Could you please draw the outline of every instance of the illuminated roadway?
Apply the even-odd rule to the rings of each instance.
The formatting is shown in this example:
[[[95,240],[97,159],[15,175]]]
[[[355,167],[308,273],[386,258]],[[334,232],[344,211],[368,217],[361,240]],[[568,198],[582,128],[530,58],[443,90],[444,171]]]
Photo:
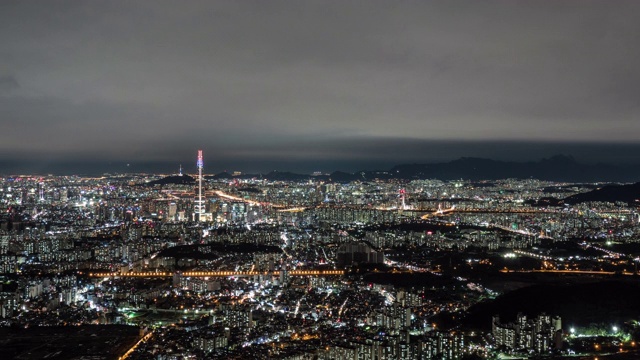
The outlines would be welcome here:
[[[436,210],[422,216],[422,217],[420,218],[425,220],[432,216],[436,216],[443,215],[447,213],[450,213],[455,211],[455,206],[450,207],[452,208],[446,209],[440,209],[440,208]]]
[[[554,211],[526,208],[500,209],[483,209],[485,208],[460,209],[453,206],[451,208],[445,209],[414,209],[408,208],[403,211],[420,213],[427,212],[420,218],[427,219],[433,216],[439,216],[455,212],[460,213],[554,213]],[[328,207],[325,205],[308,206],[304,207],[300,206],[295,207],[263,201],[262,202],[240,197],[226,193],[220,190],[209,190],[205,192],[205,196],[214,196],[232,201],[242,202],[256,206],[266,206],[275,208],[282,212],[301,212],[311,208],[319,208]],[[331,206],[338,208],[350,208],[368,210],[393,211],[398,211],[398,207],[384,207],[364,208],[357,206],[339,205],[341,206]],[[187,190],[163,190],[163,192],[176,199],[178,198],[177,194],[184,196],[195,196],[194,192]]]
[[[219,190],[211,190],[209,191],[205,191],[205,196],[209,196],[214,195],[220,198],[232,201],[243,202],[251,205],[258,206],[266,206],[283,209],[287,206],[272,203],[268,202],[261,202],[232,195],[223,192]],[[191,196],[191,195],[195,196],[194,192],[182,190],[171,190],[166,192],[174,197],[176,197],[175,193],[178,193],[184,196],[184,195]],[[306,208],[294,208],[290,209],[285,210],[292,211],[302,211]]]
[[[505,231],[518,234],[530,236],[536,236],[543,239],[553,239],[550,237],[545,235],[532,233],[526,230],[518,229],[514,229],[504,226],[497,224],[490,223],[486,226],[489,227],[498,228]],[[437,216],[442,215],[447,213],[458,212],[481,212],[479,211],[461,211],[456,209],[454,207],[447,209],[439,209],[433,212],[431,212],[422,216],[421,219],[426,220],[433,216]],[[487,213],[491,213],[493,211],[482,211]]]
[[[447,209],[419,209],[405,208],[404,211],[418,213],[427,212],[420,218],[425,220],[435,216],[440,216],[452,213],[486,213],[507,214],[511,213],[516,214],[537,214],[556,213],[560,211],[543,209],[525,208],[492,209],[478,208],[467,208],[461,209],[454,206]],[[267,206],[275,208],[280,212],[301,212],[311,208],[317,208],[328,207],[325,205],[321,205],[302,207],[293,207],[285,205],[268,202],[261,202],[236,196],[217,190],[205,191],[206,196],[214,195],[221,198],[233,201],[242,202],[256,206]],[[618,210],[614,212],[592,212],[601,217],[615,215],[619,216],[632,214],[631,210]],[[183,195],[190,195],[195,196],[195,193],[185,190],[162,190],[177,200],[175,193],[180,193]],[[364,208],[356,206],[350,207],[355,209],[359,208],[362,209],[386,211],[396,211],[401,210],[396,207],[384,207]],[[332,206],[338,208],[348,208],[351,206],[345,205]]]
[[[149,340],[153,335],[153,334],[154,333],[150,332],[142,338],[122,356],[117,359],[120,360],[124,360],[128,358],[135,350],[140,344],[145,342]]]
[[[514,253],[517,254],[543,260],[554,260],[554,258],[553,257],[535,253],[528,252],[520,250],[513,250]]]
[[[88,273],[89,277],[160,277],[164,278],[179,275],[185,277],[244,277],[262,275],[279,276],[282,271],[269,271],[265,272],[255,271],[240,272],[234,271],[188,271],[184,272],[135,272],[123,273],[101,272],[92,272]],[[287,272],[289,276],[340,276],[345,274],[344,270],[295,270]]]
[[[506,273],[547,273],[566,274],[589,275],[624,275],[631,276],[636,274],[633,272],[622,272],[606,271],[584,270],[541,270],[536,269],[530,270],[515,270],[503,269],[499,272]]]

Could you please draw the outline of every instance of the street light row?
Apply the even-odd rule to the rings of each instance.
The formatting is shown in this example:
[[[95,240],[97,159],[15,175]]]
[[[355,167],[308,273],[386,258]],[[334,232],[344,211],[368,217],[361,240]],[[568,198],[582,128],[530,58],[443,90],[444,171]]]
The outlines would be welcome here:
[[[226,271],[190,271],[181,273],[179,272],[174,273],[168,272],[131,272],[127,273],[111,272],[106,272],[88,273],[89,277],[170,277],[177,275],[187,277],[216,277],[239,276],[247,276],[266,275],[279,276],[282,271],[269,271],[265,272],[253,271],[244,272]],[[289,276],[340,276],[345,274],[344,270],[295,270],[287,272]]]

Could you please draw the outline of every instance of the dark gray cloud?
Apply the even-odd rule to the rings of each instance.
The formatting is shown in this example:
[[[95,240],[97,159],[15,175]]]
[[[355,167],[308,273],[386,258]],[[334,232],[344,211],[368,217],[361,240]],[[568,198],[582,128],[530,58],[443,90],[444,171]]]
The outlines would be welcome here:
[[[492,155],[491,145],[499,141],[528,141],[538,143],[636,143],[640,129],[638,95],[640,91],[640,1],[617,1],[614,7],[609,1],[468,1],[437,2],[357,1],[177,1],[132,2],[128,1],[4,1],[0,3],[0,113],[0,152],[6,159],[93,159],[125,161],[172,161],[192,157],[196,148],[209,149],[211,162],[301,164],[304,160],[369,164],[446,158],[462,149]],[[523,156],[546,156],[546,147],[538,147],[537,153],[521,152]],[[621,159],[615,151],[605,152],[613,162]],[[461,143],[479,144],[472,147],[452,148]]]
[[[12,76],[0,76],[0,92],[7,92],[12,91],[20,87],[16,79]]]

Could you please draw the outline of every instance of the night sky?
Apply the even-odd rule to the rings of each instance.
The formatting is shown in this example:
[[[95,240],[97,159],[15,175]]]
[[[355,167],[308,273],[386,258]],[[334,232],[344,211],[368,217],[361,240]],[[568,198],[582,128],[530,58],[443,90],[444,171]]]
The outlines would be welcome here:
[[[640,1],[334,1],[2,1],[0,8],[0,173],[23,171],[68,172],[128,170],[177,171],[178,164],[193,172],[197,149],[204,149],[206,171],[239,170],[248,171],[289,170],[302,172],[385,168],[402,163],[448,161],[465,155],[507,160],[531,160],[563,153],[585,162],[640,163]]]

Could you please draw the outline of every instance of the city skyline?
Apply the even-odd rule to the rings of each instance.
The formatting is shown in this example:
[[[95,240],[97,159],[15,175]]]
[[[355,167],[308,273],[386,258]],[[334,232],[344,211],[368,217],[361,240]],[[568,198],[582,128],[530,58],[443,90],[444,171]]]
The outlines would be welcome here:
[[[28,1],[0,0],[0,331],[2,359],[208,359],[321,360],[640,359],[640,104],[640,1],[589,0],[487,1],[280,0]]]
[[[413,3],[357,2],[201,2],[173,3],[85,2],[37,3],[4,1],[0,13],[0,102],[3,130],[0,161],[7,172],[81,172],[91,166],[126,170],[127,166],[166,172],[189,159],[195,148],[212,155],[211,171],[236,170],[262,173],[269,170],[312,171],[382,169],[401,163],[446,161],[468,155],[503,160],[536,160],[562,153],[584,162],[640,163],[638,108],[635,97],[640,82],[637,10],[638,2],[617,2],[615,7],[606,2],[482,2]]]

